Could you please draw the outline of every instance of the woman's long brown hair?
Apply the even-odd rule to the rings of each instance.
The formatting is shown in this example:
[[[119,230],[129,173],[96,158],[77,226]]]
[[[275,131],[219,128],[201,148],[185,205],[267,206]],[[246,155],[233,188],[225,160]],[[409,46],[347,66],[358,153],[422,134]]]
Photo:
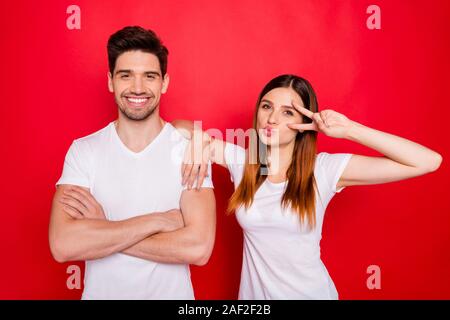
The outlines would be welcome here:
[[[317,132],[308,130],[302,133],[298,132],[295,139],[295,144],[292,156],[292,161],[286,173],[288,183],[282,198],[281,204],[283,209],[289,207],[299,215],[301,224],[307,219],[309,228],[312,229],[316,226],[315,203],[315,196],[316,184],[314,176],[314,168],[317,148],[316,144],[317,140]],[[231,197],[228,206],[228,213],[231,213],[243,205],[247,209],[251,206],[256,192],[268,176],[264,173],[266,161],[265,156],[263,151],[264,147],[259,138],[258,134],[253,134],[249,140],[249,147],[246,152],[246,159],[243,177],[239,185]],[[305,107],[313,112],[318,112],[318,105],[316,95],[311,85],[306,79],[293,75],[288,74],[279,76],[268,82],[261,92],[258,99],[253,119],[253,131],[257,133],[257,117],[260,103],[263,97],[270,91],[276,88],[292,88],[300,97]],[[311,123],[312,120],[302,115],[303,123]]]

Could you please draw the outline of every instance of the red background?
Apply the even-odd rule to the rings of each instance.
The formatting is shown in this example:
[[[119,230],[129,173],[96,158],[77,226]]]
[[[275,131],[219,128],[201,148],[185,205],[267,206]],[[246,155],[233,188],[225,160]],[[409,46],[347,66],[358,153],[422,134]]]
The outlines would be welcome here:
[[[320,108],[332,108],[365,125],[405,137],[434,149],[443,155],[444,161],[439,171],[429,175],[392,184],[348,188],[333,199],[327,210],[322,241],[322,257],[336,285],[342,299],[450,299],[450,224],[448,143],[449,111],[450,1],[312,1],[80,1],[31,1],[15,0],[3,5],[1,12],[1,90],[2,182],[1,186],[2,210],[0,249],[0,298],[51,299],[79,299],[82,290],[69,290],[66,286],[68,264],[59,264],[52,259],[48,246],[47,231],[54,184],[60,176],[65,154],[72,140],[98,130],[117,117],[117,108],[107,88],[106,42],[110,34],[127,25],[139,25],[153,29],[160,35],[170,51],[168,72],[172,76],[169,92],[162,98],[161,113],[166,120],[180,119],[203,120],[204,128],[249,128],[257,94],[269,79],[281,73],[294,73],[309,79],[317,91]],[[215,166],[213,175],[218,208],[218,219],[216,245],[208,266],[191,268],[197,299],[233,299],[237,297],[241,265],[242,235],[234,217],[224,216],[224,209],[232,190],[228,172]],[[355,143],[319,136],[319,151],[350,152],[371,155],[377,154]],[[373,3],[381,7],[382,30],[368,30],[366,8]],[[370,290],[366,287],[367,267],[373,264],[381,267],[381,290]],[[72,3],[81,7],[81,30],[68,30],[66,9]]]

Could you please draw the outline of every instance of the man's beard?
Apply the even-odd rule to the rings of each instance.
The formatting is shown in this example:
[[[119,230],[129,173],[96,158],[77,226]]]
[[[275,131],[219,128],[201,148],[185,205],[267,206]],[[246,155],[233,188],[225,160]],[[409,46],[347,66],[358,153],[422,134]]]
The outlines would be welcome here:
[[[146,119],[152,115],[156,109],[157,107],[157,105],[149,109],[145,110],[145,112],[136,114],[131,112],[120,104],[116,102],[116,103],[118,106],[120,112],[126,117],[131,120],[136,121],[142,121]]]

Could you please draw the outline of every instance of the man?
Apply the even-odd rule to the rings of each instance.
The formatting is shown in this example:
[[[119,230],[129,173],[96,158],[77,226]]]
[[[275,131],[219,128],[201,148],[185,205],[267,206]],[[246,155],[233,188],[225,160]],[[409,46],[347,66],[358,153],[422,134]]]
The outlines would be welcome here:
[[[211,179],[208,175],[197,190],[182,187],[181,159],[188,142],[171,124],[164,121],[159,114],[160,98],[167,90],[170,81],[167,72],[167,50],[153,31],[137,27],[127,27],[110,36],[107,47],[109,64],[108,83],[109,89],[114,95],[118,110],[118,119],[97,132],[74,141],[66,156],[62,175],[58,182],[53,201],[49,231],[49,241],[52,254],[58,262],[86,260],[83,299],[194,299],[190,277],[189,264],[204,265],[208,260],[212,251],[215,235],[215,201]]]

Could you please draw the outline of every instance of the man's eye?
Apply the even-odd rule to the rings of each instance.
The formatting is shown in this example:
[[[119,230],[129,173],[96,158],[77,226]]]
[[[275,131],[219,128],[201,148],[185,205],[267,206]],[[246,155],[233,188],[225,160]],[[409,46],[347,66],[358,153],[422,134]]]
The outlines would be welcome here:
[[[121,78],[127,78],[130,76],[126,74],[123,75],[121,75]]]

